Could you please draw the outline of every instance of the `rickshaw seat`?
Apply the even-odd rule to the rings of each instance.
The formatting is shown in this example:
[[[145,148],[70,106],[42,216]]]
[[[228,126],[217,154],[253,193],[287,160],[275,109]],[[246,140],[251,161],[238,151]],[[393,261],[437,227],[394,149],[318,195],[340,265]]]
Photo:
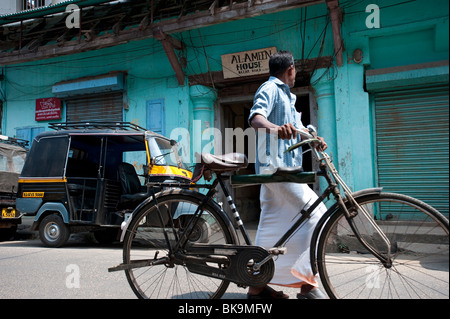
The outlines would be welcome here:
[[[148,197],[147,192],[143,192],[141,184],[137,174],[133,165],[123,162],[118,167],[118,172],[120,184],[122,189],[122,193],[119,204],[121,206],[127,205],[125,204],[135,205],[139,204],[143,200]]]
[[[120,183],[121,183],[122,191],[125,194],[133,194],[141,191],[141,184],[136,172],[134,166],[128,163],[124,162],[118,166],[118,171]]]

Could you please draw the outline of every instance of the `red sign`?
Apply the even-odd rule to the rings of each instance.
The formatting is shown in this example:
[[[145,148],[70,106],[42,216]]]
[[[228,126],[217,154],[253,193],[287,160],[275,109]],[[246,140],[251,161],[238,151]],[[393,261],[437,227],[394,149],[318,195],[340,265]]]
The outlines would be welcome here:
[[[61,100],[57,98],[51,97],[53,98],[48,98],[36,99],[36,103],[35,120],[38,121],[50,120],[61,119]]]

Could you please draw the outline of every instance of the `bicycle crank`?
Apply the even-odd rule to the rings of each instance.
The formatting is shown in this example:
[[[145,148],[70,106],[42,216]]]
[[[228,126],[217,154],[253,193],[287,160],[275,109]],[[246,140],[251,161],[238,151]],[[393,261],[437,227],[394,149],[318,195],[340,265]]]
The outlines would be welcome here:
[[[182,257],[187,268],[193,273],[230,281],[243,286],[252,286],[259,287],[264,286],[272,279],[275,268],[275,264],[268,251],[258,246],[217,245],[193,244],[186,249],[186,254]]]

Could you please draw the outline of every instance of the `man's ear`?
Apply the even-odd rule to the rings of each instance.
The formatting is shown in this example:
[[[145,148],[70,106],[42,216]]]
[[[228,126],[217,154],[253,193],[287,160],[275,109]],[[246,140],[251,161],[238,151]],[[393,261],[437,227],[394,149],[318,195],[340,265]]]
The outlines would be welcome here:
[[[295,75],[295,67],[291,66],[288,68],[289,75],[292,75],[294,73]]]

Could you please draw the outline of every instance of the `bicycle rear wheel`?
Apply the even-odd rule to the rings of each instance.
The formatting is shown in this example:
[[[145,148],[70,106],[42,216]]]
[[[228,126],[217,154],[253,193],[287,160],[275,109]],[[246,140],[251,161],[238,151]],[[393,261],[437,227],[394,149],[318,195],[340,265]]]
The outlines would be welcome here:
[[[317,257],[319,274],[324,288],[331,298],[366,299],[370,298],[393,299],[449,298],[449,222],[445,217],[432,207],[418,200],[405,195],[389,193],[381,193],[357,198],[358,204],[363,207],[374,217],[375,221],[390,240],[392,265],[386,267],[359,242],[346,219],[342,210],[338,210],[325,225],[319,240]],[[361,212],[353,220],[355,226],[365,241],[383,255],[387,254],[387,246]]]
[[[187,190],[170,190],[157,197],[158,207],[162,218],[159,217],[157,208],[153,201],[145,206],[133,217],[124,240],[123,264],[143,263],[144,266],[125,270],[127,279],[134,292],[139,298],[152,299],[193,299],[220,298],[226,290],[229,285],[228,281],[191,273],[183,262],[176,258],[176,251],[169,255],[169,245],[174,246],[183,230],[185,229],[187,221],[198,208],[204,195]],[[188,244],[192,243],[213,244],[236,244],[237,240],[230,223],[221,211],[217,204],[209,202],[203,206],[203,213],[201,219],[197,222],[189,236]],[[154,265],[144,265],[146,263],[154,261]],[[173,216],[174,220],[173,226],[170,221]]]

